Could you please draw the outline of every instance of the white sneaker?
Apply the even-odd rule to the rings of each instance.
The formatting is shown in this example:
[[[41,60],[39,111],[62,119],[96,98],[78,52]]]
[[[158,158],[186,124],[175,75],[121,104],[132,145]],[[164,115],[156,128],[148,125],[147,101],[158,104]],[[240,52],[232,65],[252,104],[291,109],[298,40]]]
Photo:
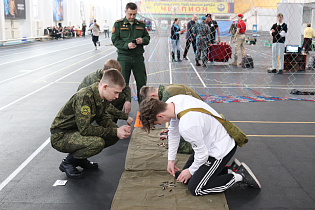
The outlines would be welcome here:
[[[95,46],[95,50],[97,50],[97,46]]]

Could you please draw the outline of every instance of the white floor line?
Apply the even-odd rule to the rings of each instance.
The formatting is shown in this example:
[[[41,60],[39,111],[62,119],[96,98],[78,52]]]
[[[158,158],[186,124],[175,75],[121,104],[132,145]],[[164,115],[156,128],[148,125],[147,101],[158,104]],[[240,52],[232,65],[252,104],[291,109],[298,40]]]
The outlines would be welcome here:
[[[50,141],[50,136],[40,147],[25,160],[19,167],[4,180],[0,185],[0,191],[17,175],[39,154],[49,143]]]
[[[92,64],[98,61],[103,59],[109,55],[114,53],[117,51],[114,51],[110,53],[84,66],[58,79],[46,85],[41,88],[37,89],[37,90],[30,93],[10,103],[0,108],[0,112],[1,111],[10,106],[30,96],[46,88],[71,75]]]
[[[149,63],[154,53],[157,48],[158,44],[159,45],[160,40],[159,38],[158,42],[155,47],[148,61]]]
[[[207,87],[202,79],[197,71],[192,63],[190,63],[190,64],[194,70],[202,84],[203,84],[204,87]]]
[[[93,48],[93,50],[87,51],[83,53],[79,54],[76,55],[62,60],[54,62],[55,63],[51,63],[45,66],[42,66],[36,69],[32,70],[32,72],[37,71],[44,68],[57,64],[59,64],[63,62],[79,56],[89,53],[96,50],[94,50]],[[31,72],[24,72],[26,73],[19,74],[16,76],[14,76],[10,78],[0,81],[0,84],[7,81],[18,78],[30,73]]]

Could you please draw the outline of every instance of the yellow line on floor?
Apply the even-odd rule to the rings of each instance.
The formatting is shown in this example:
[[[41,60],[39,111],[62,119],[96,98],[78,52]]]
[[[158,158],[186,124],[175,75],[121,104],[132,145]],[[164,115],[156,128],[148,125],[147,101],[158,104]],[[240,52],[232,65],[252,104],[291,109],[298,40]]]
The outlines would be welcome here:
[[[230,122],[237,123],[261,123],[276,124],[314,124],[315,122],[285,122],[269,121],[232,121]]]
[[[301,137],[306,138],[314,138],[315,136],[315,135],[246,135],[249,137],[278,137],[283,138],[294,137],[303,138]]]

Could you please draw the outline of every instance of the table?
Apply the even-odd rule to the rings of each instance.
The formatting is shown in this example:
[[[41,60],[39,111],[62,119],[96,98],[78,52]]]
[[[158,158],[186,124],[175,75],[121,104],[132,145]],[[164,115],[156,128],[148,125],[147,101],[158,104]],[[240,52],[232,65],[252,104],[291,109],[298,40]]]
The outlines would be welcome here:
[[[232,49],[230,45],[226,44],[210,44],[208,49],[209,49],[208,53],[208,57],[209,61],[226,62],[231,58],[232,54]]]
[[[307,55],[306,54],[292,53],[285,53],[284,56],[284,70],[292,70],[301,71],[305,71],[306,67],[306,59]]]

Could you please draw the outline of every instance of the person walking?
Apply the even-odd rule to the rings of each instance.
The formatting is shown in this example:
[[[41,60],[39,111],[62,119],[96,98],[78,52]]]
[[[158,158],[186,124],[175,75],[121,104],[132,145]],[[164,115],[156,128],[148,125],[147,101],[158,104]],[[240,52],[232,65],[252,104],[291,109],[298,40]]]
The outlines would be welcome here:
[[[186,45],[183,56],[183,60],[188,60],[186,56],[187,56],[188,51],[190,47],[190,44],[192,44],[194,52],[195,54],[196,50],[196,36],[193,32],[192,30],[195,23],[197,19],[197,18],[196,14],[194,14],[191,21],[188,22],[187,26],[186,41]]]
[[[273,25],[270,31],[270,35],[271,34],[273,38],[272,51],[272,70],[269,70],[266,72],[271,73],[283,74],[284,62],[284,50],[285,46],[284,46],[286,34],[288,29],[287,24],[283,22],[283,15],[284,14],[280,13],[277,15],[278,21],[278,22],[274,24]],[[277,73],[277,59],[279,55],[280,67],[279,65],[279,70]]]
[[[97,43],[100,46],[99,36],[100,32],[100,26],[96,23],[96,19],[94,19],[94,23],[89,27],[89,30],[92,30],[92,40],[94,44],[95,48],[96,51],[97,49]]]
[[[242,65],[243,59],[245,56],[245,46],[244,48],[245,41],[245,37],[246,25],[244,21],[242,20],[244,16],[242,15],[244,14],[238,14],[237,18],[238,16],[237,30],[234,38],[233,41],[234,42],[236,43],[234,55],[234,62],[230,64],[237,67],[238,53],[239,49],[241,49],[241,57],[242,55],[241,63],[238,64],[241,65]]]
[[[313,29],[312,27],[311,29],[311,24],[309,23],[308,22],[307,26],[304,31],[304,37],[303,48],[305,49],[305,53],[308,54],[309,54],[310,48],[311,50],[312,42],[312,38],[315,37],[315,33]]]
[[[147,80],[147,76],[146,71],[143,54],[144,52],[144,45],[148,45],[150,41],[150,37],[148,33],[144,22],[136,19],[137,11],[137,5],[131,2],[126,5],[125,12],[126,16],[122,19],[116,21],[112,29],[112,34],[111,39],[113,44],[117,49],[117,53],[118,55],[117,60],[120,64],[122,68],[122,74],[126,82],[127,86],[129,86],[130,75],[132,70],[136,83],[137,89],[137,95],[139,99],[139,93],[142,86],[146,85]]]
[[[175,49],[177,53],[177,62],[181,62],[180,57],[180,48],[179,38],[180,34],[183,34],[183,31],[180,31],[179,23],[179,19],[177,18],[175,18],[171,28],[171,48],[172,62],[175,62]]]

